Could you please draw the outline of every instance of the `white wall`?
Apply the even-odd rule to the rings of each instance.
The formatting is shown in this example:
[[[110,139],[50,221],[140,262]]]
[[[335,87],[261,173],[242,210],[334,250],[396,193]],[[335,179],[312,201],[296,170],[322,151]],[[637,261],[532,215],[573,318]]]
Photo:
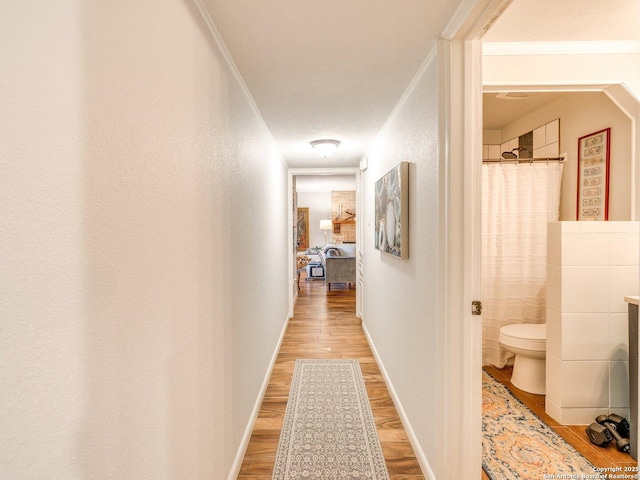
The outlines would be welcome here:
[[[298,192],[298,207],[309,207],[309,234],[310,246],[323,246],[325,242],[324,230],[319,229],[320,219],[331,219],[331,192]],[[327,234],[327,241],[331,241],[332,231],[328,229]]]
[[[227,478],[287,315],[287,172],[263,127],[228,67],[194,4],[177,0],[89,2],[74,0],[63,2],[3,2],[0,6],[3,74],[0,82],[0,370],[0,462],[3,478],[56,479]],[[269,282],[255,272],[269,273]]]
[[[433,59],[411,93],[398,108],[368,153],[369,166],[363,175],[363,214],[357,217],[363,221],[364,286],[363,297],[363,322],[382,364],[420,445],[417,454],[425,455],[430,465],[435,468],[439,448],[436,432],[438,409],[438,297],[437,217],[438,185],[438,97],[437,62]],[[375,182],[401,161],[410,161],[409,178],[409,259],[402,260],[374,249],[374,194]]]
[[[547,85],[560,85],[564,86],[579,85],[605,85],[623,83],[636,98],[640,100],[640,53],[623,53],[619,54],[587,54],[493,55],[483,55],[483,85],[526,85],[530,86]]]
[[[630,120],[603,92],[570,92],[561,98],[503,128],[501,133],[503,142],[532,130],[555,119],[560,118],[560,153],[567,153],[564,166],[561,193],[560,220],[576,220],[577,181],[577,161],[578,139],[583,136],[607,128],[611,127],[611,153],[609,203],[609,220],[632,220],[632,182],[633,178],[632,161],[632,125]]]

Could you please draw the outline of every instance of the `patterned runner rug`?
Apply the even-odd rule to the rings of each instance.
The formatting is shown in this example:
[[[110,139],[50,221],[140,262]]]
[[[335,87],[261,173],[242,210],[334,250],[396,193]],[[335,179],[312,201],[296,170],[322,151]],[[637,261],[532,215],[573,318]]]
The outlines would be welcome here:
[[[492,480],[560,478],[598,478],[598,472],[593,465],[523,404],[504,386],[483,371],[483,469]]]
[[[389,478],[359,364],[357,360],[342,359],[338,360],[296,360],[290,392],[272,478],[278,480],[305,478],[332,479],[358,479],[385,480]]]

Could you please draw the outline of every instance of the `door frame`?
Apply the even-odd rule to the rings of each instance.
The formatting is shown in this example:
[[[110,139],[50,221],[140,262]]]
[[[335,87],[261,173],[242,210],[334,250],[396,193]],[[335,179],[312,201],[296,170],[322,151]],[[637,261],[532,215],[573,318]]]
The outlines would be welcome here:
[[[481,369],[482,327],[481,317],[472,315],[471,302],[480,298],[481,259],[476,238],[481,234],[480,187],[480,160],[482,151],[481,106],[481,43],[477,40],[440,40],[438,56],[441,79],[440,108],[440,145],[442,146],[439,173],[439,266],[439,396],[438,435],[441,447],[438,454],[438,479],[480,478],[482,456],[481,447]],[[460,461],[460,453],[464,451],[464,461]]]
[[[318,168],[289,168],[288,173],[288,181],[287,185],[288,191],[288,232],[293,232],[294,224],[293,210],[294,202],[293,194],[294,182],[294,177],[298,176],[325,175],[354,175],[356,182],[356,205],[360,205],[360,198],[361,192],[359,187],[360,183],[359,178],[361,174],[359,167],[346,167],[326,168],[320,167]],[[288,317],[292,318],[293,314],[293,310],[297,294],[295,268],[295,259],[297,252],[293,251],[289,258],[288,274],[289,282],[289,300],[288,298],[289,310]],[[356,240],[361,238],[362,222],[356,222]],[[358,285],[360,272],[356,271],[356,285]],[[358,302],[360,294],[356,288],[356,302]],[[287,238],[292,238],[290,233]]]
[[[483,59],[481,38],[512,0],[482,0],[464,3],[458,14],[459,22],[453,21],[439,43],[440,120],[439,219],[439,256],[442,260],[439,273],[439,422],[437,428],[440,446],[437,471],[439,479],[480,478],[482,457],[481,440],[482,407],[481,392],[482,345],[482,317],[471,315],[471,301],[481,298],[481,197],[482,92],[494,90],[523,90],[523,85],[483,85],[482,71]],[[640,195],[636,192],[640,185],[640,100],[621,83],[595,84],[582,85],[536,85],[529,88],[562,91],[603,91],[631,120],[634,135],[632,149],[632,219],[637,220],[640,212]],[[465,452],[465,462],[460,461],[460,452]]]
[[[481,119],[481,95],[477,95],[480,89],[481,45],[478,40],[440,40],[438,48],[439,74],[441,84],[439,126],[441,148],[439,175],[439,256],[442,260],[439,265],[439,394],[438,437],[442,446],[438,453],[438,479],[480,478],[481,470],[481,371],[477,365],[481,363],[481,318],[471,316],[471,301],[479,298],[479,260],[472,238],[481,232],[475,223],[478,191],[475,156],[481,153],[481,128],[475,118]],[[460,452],[464,452],[465,461],[460,461]]]
[[[482,383],[482,317],[472,314],[472,301],[481,299],[481,174],[482,138],[482,36],[499,15],[508,7],[512,0],[480,0],[464,2],[438,44],[439,104],[439,159],[438,256],[441,260],[438,275],[439,360],[438,413],[437,433],[440,446],[437,457],[437,476],[439,480],[473,479],[481,477],[482,453]]]

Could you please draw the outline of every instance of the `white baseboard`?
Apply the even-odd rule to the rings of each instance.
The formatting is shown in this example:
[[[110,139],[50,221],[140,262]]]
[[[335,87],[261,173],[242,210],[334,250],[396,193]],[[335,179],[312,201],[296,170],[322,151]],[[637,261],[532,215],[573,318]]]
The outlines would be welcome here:
[[[400,400],[387,373],[383,363],[367,330],[366,326],[363,321],[362,328],[375,358],[397,411],[415,454],[419,464],[426,479],[431,480],[436,480],[436,477],[417,438]]]
[[[231,470],[228,476],[228,480],[236,480],[239,474],[254,427],[268,386],[271,375],[277,359],[290,318],[287,318],[285,322],[273,354],[261,388],[255,403],[245,431],[234,460]]]

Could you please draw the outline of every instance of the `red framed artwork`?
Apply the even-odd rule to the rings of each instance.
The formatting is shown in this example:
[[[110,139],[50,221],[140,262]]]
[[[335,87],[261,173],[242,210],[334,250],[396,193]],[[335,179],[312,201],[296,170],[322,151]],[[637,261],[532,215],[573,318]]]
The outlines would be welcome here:
[[[578,143],[578,167],[577,220],[608,220],[609,173],[610,155],[610,127],[579,138]]]

